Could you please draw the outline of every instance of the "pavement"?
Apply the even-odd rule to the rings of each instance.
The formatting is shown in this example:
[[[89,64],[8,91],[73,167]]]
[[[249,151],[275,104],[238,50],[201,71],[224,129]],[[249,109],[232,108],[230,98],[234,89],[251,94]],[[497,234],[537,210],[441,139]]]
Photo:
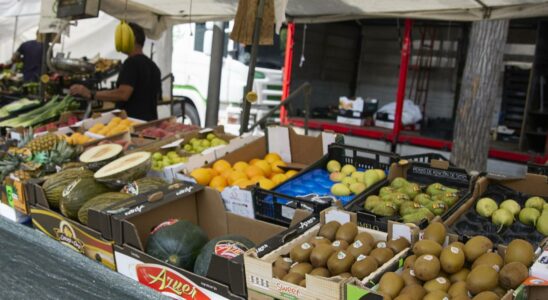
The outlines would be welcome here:
[[[0,217],[0,299],[64,299],[137,299],[141,300],[150,299],[168,299],[155,291],[139,284],[139,283],[108,269],[102,265],[64,246],[58,242],[31,228]]]

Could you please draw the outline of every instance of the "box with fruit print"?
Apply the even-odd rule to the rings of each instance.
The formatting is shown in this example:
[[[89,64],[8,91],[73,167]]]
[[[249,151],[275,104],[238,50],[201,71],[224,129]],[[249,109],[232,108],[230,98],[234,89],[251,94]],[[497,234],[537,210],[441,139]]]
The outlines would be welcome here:
[[[345,299],[352,300],[379,300],[388,298],[393,299],[499,299],[509,300],[513,298],[514,290],[519,290],[521,285],[529,278],[529,268],[536,258],[534,245],[522,239],[515,239],[507,246],[496,244],[486,237],[479,235],[472,238],[458,241],[461,237],[448,232],[444,224],[439,222],[433,222],[419,234],[420,240],[414,244],[409,255],[402,261],[394,261],[361,280],[355,280],[348,282],[345,291]]]
[[[323,211],[319,216],[315,215],[290,228],[286,231],[247,252],[244,257],[247,284],[250,295],[258,293],[279,299],[342,299],[345,284],[354,278],[363,279],[387,263],[404,257],[409,250],[411,237],[392,239],[391,234],[357,226],[357,217],[355,213],[344,211],[333,207]]]

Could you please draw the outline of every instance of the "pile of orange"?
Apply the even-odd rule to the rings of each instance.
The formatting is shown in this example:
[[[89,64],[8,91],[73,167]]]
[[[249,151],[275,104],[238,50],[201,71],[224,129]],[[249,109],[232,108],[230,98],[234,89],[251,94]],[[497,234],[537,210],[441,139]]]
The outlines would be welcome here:
[[[269,153],[262,159],[253,159],[249,162],[239,161],[232,165],[227,161],[222,159],[217,161],[209,168],[200,168],[193,170],[190,174],[199,184],[213,188],[219,191],[223,191],[226,186],[237,186],[241,188],[245,188],[249,186],[257,184],[264,189],[269,190],[280,184],[295,175],[298,171],[290,170],[286,172],[280,168],[287,165],[277,153]]]

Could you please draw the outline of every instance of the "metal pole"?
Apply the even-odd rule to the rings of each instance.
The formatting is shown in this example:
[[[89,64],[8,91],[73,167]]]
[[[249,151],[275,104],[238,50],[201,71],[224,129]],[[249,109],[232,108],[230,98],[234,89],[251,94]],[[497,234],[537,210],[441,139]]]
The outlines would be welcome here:
[[[251,55],[248,72],[247,82],[246,86],[244,90],[242,112],[241,118],[240,135],[247,132],[248,127],[251,103],[246,100],[246,95],[252,90],[255,73],[255,71],[260,33],[264,9],[264,4],[265,0],[258,0],[259,2],[257,9],[256,16],[253,33],[252,46],[251,51]]]
[[[405,31],[401,54],[400,69],[398,87],[396,101],[396,108],[394,120],[392,147],[392,151],[395,151],[395,147],[397,143],[400,131],[402,126],[401,121],[402,116],[404,99],[406,88],[406,83],[409,60],[411,44],[411,35],[412,21],[409,19],[405,19]]]
[[[52,34],[50,33],[45,33],[43,34],[42,35],[42,60],[40,76],[39,80],[40,84],[40,96],[42,101],[45,101],[45,86],[46,84],[41,80],[41,76],[48,73],[48,68],[47,63],[50,58],[48,55],[48,51],[50,46],[50,43],[52,40]],[[52,48],[54,46],[52,45],[51,45]]]
[[[286,99],[289,94],[291,81],[291,77],[293,56],[294,35],[295,29],[295,25],[293,22],[289,22],[287,28],[286,43],[284,63],[283,73],[282,92],[282,102]],[[287,124],[287,111],[284,105],[280,110],[280,124]]]
[[[13,38],[12,53],[13,53],[17,50],[14,48],[18,47],[16,45],[17,32],[19,16],[15,16],[14,29]]]
[[[205,127],[213,127],[217,125],[218,121],[218,117],[220,98],[221,79],[223,63],[224,37],[224,22],[214,22],[213,26],[213,30],[210,59],[209,78],[207,100],[206,114]]]

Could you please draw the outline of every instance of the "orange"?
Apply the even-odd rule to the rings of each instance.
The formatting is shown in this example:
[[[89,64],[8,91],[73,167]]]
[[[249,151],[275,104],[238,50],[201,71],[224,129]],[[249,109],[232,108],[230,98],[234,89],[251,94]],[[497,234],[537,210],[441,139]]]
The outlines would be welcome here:
[[[250,180],[241,178],[243,179],[239,179],[233,184],[241,188],[245,188],[253,184]]]
[[[257,160],[253,165],[260,167],[263,171],[263,172],[266,177],[270,177],[272,170],[270,164],[264,160]]]
[[[256,176],[264,176],[264,172],[263,171],[260,167],[253,165],[251,166],[250,166],[245,170],[245,174],[246,174],[248,178],[252,178]]]
[[[215,170],[211,168],[208,168],[208,169],[210,172],[213,178],[214,177],[220,175],[220,173]]]
[[[275,187],[276,184],[271,180],[269,179],[264,178],[259,181],[259,186],[264,189],[266,190],[270,190]]]
[[[286,176],[283,174],[274,174],[271,179],[274,184],[277,185],[278,185],[287,180]]]
[[[208,169],[203,168],[199,168],[194,170],[190,173],[190,176],[194,178],[197,182],[198,184],[203,185],[208,185],[212,178],[211,173]]]
[[[237,171],[245,172],[245,171],[248,167],[249,166],[248,163],[242,161],[238,161],[240,162],[236,162],[233,166],[233,169]]]
[[[229,185],[234,185],[235,182],[239,179],[248,179],[245,173],[238,171],[234,171],[229,175],[228,180]]]
[[[280,168],[280,166],[286,166],[287,164],[285,162],[281,161],[273,161],[275,162],[271,163],[272,172],[275,173],[282,173],[284,172],[283,169]]]
[[[213,188],[218,188],[218,187],[222,188],[226,187],[227,183],[226,179],[223,177],[219,175],[213,177],[208,185]]]
[[[234,173],[234,170],[230,169],[228,169],[224,171],[221,173],[221,177],[222,175],[225,179],[229,180],[228,179],[230,176],[233,171]]]
[[[212,168],[218,172],[218,173],[222,173],[224,171],[228,169],[231,169],[231,164],[225,160],[222,159],[217,161],[213,164]]]
[[[249,165],[254,165],[257,161],[261,160],[259,159],[255,158],[249,161]]]
[[[250,177],[250,181],[254,184],[256,184],[262,179],[266,177],[263,176],[255,176],[251,178]]]
[[[269,153],[265,155],[264,160],[271,164],[276,161],[280,161],[283,159],[276,153]]]
[[[298,175],[298,171],[294,170],[288,170],[285,174],[288,179],[296,175],[297,173]]]

